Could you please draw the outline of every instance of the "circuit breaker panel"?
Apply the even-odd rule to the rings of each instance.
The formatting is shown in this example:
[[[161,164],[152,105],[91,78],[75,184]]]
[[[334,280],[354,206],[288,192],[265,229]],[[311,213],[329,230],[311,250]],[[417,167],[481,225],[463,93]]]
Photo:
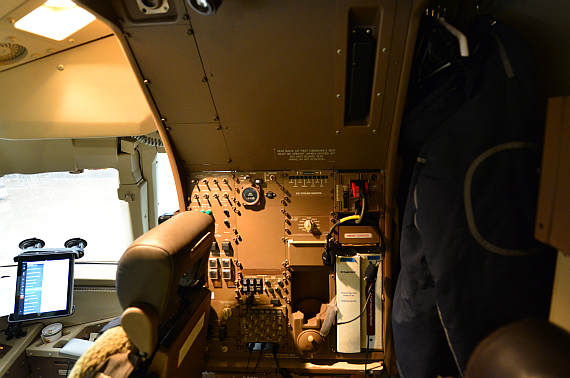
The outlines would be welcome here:
[[[378,359],[383,355],[382,336],[382,279],[377,280],[375,299],[369,301],[371,317],[364,316],[354,321],[358,329],[364,330],[357,354],[336,353],[338,343],[334,317],[323,335],[329,305],[336,295],[336,274],[334,266],[325,266],[323,262],[326,246],[332,254],[361,259],[363,264],[374,263],[379,267],[378,272],[381,277],[382,243],[382,231],[378,229],[379,220],[384,216],[383,194],[384,176],[382,171],[344,172],[327,170],[321,171],[225,172],[193,172],[189,177],[190,192],[188,210],[206,212],[215,218],[216,232],[209,259],[208,286],[212,293],[212,307],[206,366],[220,370],[220,362],[234,359],[242,368],[252,350],[267,349],[266,358],[272,360],[272,352],[283,358],[282,364],[301,364],[310,359],[345,360],[364,359],[367,349]],[[367,221],[357,225],[353,220],[343,221],[344,218],[355,218],[353,214],[362,215]],[[366,323],[372,318],[375,322],[367,328]],[[363,280],[362,293],[368,293]],[[366,294],[364,298],[358,306],[366,304]],[[361,206],[365,196],[365,210]]]

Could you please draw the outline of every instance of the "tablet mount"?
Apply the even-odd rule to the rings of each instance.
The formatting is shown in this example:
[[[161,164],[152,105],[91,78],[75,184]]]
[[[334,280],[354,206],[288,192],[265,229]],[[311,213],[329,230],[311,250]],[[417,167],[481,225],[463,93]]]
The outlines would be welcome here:
[[[45,244],[43,240],[35,238],[28,238],[19,243],[19,247],[22,251],[20,254],[14,257],[14,261],[19,263],[23,256],[24,257],[35,255],[35,256],[65,254],[73,254],[75,260],[84,256],[84,249],[87,245],[87,243],[84,239],[78,238],[74,238],[67,240],[64,244],[64,248],[44,248]],[[15,337],[20,338],[26,335],[26,333],[22,328],[23,321],[17,321],[13,320],[14,314],[11,314],[8,318],[9,325],[5,332],[7,341]]]

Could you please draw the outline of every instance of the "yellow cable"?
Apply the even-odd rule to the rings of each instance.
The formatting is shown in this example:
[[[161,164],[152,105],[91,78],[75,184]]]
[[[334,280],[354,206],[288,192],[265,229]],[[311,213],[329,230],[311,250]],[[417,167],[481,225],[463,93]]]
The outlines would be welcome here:
[[[343,218],[339,220],[339,223],[342,223],[346,221],[356,219],[356,220],[360,218],[360,215],[350,215],[352,216],[348,216]]]

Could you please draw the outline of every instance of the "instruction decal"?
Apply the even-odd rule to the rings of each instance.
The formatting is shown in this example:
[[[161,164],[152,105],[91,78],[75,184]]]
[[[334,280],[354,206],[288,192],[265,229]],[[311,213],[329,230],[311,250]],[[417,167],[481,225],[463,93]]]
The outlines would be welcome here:
[[[328,149],[324,148],[322,149],[274,149],[274,152],[276,161],[289,162],[300,162],[304,161],[317,162],[327,162],[331,163],[336,161],[336,149]]]

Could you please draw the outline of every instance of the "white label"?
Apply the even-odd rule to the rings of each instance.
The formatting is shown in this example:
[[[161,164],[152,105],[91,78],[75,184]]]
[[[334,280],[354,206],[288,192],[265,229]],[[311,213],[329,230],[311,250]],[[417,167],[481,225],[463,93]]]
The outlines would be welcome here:
[[[373,234],[371,233],[345,233],[344,236],[347,239],[371,239],[373,238]]]
[[[203,313],[200,319],[195,326],[182,346],[179,352],[179,355],[177,367],[181,367],[180,366],[190,348],[200,332],[204,325],[205,313]]]
[[[335,162],[336,154],[336,149],[275,149],[275,155],[276,159],[284,159],[290,161],[320,161]]]

